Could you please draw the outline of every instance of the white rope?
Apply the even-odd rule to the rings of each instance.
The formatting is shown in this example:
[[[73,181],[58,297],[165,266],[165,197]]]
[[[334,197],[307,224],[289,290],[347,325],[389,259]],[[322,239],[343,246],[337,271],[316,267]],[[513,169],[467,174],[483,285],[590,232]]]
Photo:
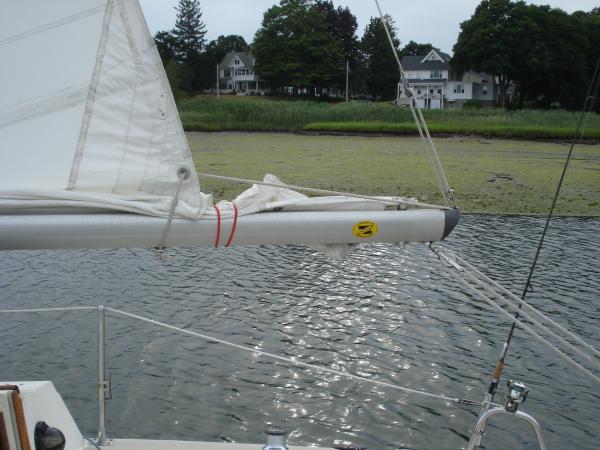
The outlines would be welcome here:
[[[198,172],[197,175],[201,177],[249,184],[253,184],[272,187],[291,189],[295,190],[327,195],[337,195],[370,200],[385,203],[391,205],[403,205],[424,208],[445,210],[449,210],[449,207],[412,201],[394,197],[390,198],[371,196],[344,192],[321,189],[285,184],[272,183],[235,177],[218,175]]]
[[[474,286],[466,281],[459,275],[457,271],[451,271],[447,265],[441,264],[445,271],[452,276],[462,285],[473,292],[501,313],[509,318],[511,322],[517,323],[520,327],[536,338],[543,344],[558,354],[560,358],[561,358],[596,382],[600,384],[600,378],[588,369],[584,367],[555,346],[550,342],[520,320],[516,318],[493,300],[479,290]],[[469,300],[468,295],[464,297]]]
[[[327,373],[359,381],[378,385],[410,393],[443,400],[450,402],[467,405],[482,406],[482,402],[475,401],[442,395],[399,386],[383,381],[375,380],[352,374],[304,362],[248,347],[211,336],[170,325],[148,318],[124,311],[106,307],[105,310],[112,312],[116,314],[128,317],[184,334],[203,339],[216,342],[234,348],[248,352],[253,354],[257,354],[288,363],[297,366],[305,367],[313,370]]]
[[[516,302],[545,320],[560,330],[574,340],[598,356],[600,356],[600,352],[594,347],[576,334],[570,331],[540,311],[535,308],[507,289],[478,270],[473,266],[458,255],[455,255],[456,261],[473,271],[479,276],[482,277],[485,282],[489,283],[507,295]]]

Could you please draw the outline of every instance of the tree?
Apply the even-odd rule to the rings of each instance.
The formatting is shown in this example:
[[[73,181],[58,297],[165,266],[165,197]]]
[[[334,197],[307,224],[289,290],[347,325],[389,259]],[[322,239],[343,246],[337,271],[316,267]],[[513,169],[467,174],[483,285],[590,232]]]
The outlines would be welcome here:
[[[458,40],[454,47],[453,68],[458,71],[471,70],[485,72],[497,77],[500,87],[500,106],[506,106],[506,92],[511,83],[518,78],[522,78],[526,70],[524,66],[533,60],[546,59],[548,55],[542,55],[536,52],[538,45],[532,43],[538,35],[538,26],[527,13],[527,6],[522,0],[514,3],[509,0],[483,0],[478,6],[470,19],[462,23]]]
[[[221,35],[215,40],[210,41],[206,46],[205,51],[207,58],[215,64],[217,64],[222,61],[226,54],[232,52],[249,52],[249,47],[244,38],[239,35],[226,35],[228,36]]]
[[[409,56],[416,56],[425,55],[429,53],[432,49],[439,50],[429,43],[422,44],[411,40],[411,41],[402,48],[400,52],[400,57]]]
[[[523,106],[524,99],[528,98],[539,106],[548,107],[553,103],[558,103],[571,109],[576,107],[586,88],[586,71],[581,69],[586,65],[586,50],[587,40],[576,19],[560,9],[553,9],[548,6],[528,5],[527,10],[530,18],[536,23],[537,31],[532,38],[533,48],[535,56],[520,67],[517,72],[517,78],[520,87],[519,106]]]
[[[165,70],[170,86],[173,95],[175,100],[177,101],[184,97],[184,94],[180,87],[181,82],[179,77],[178,70],[178,64],[172,59],[165,63]]]
[[[384,98],[394,98],[400,77],[393,51],[390,47],[389,42],[384,27],[380,18],[372,18],[366,28],[360,44],[364,58],[366,69],[366,82],[367,88],[372,95],[374,99],[380,96]],[[392,18],[389,16],[385,16],[396,52],[401,42],[396,38],[396,28]]]
[[[328,30],[323,14],[316,10],[308,0],[281,0],[279,4],[272,7],[264,13],[261,28],[257,31],[252,47],[256,62],[255,70],[262,77],[268,80],[275,87],[289,86],[318,88],[329,85],[338,76],[339,62],[342,58],[342,49]]]
[[[600,60],[600,47],[597,42],[600,42],[600,6],[587,13],[576,12],[572,15],[576,21],[577,26],[581,33],[586,39],[587,42],[584,51],[586,56],[585,73],[585,83],[586,87],[582,90],[575,107],[579,109],[583,106],[583,98],[587,93],[588,87],[592,81],[595,69]],[[595,111],[600,113],[600,100],[596,98],[595,107]]]
[[[336,8],[331,0],[317,0],[314,4],[313,8],[323,14],[327,30],[335,39],[342,51],[342,58],[338,63],[339,69],[339,73],[335,80],[335,84],[340,87],[345,85],[346,62],[355,71],[359,61],[359,42],[356,33],[358,26],[357,20],[348,7],[344,8],[340,6]]]
[[[154,36],[154,40],[164,66],[166,67],[169,62],[175,60],[176,44],[176,39],[172,33],[168,31],[158,31]]]
[[[202,15],[199,2],[198,0],[179,0],[179,4],[175,8],[177,15],[175,26],[171,33],[172,33],[175,39],[175,55],[178,61],[191,61],[193,57],[200,54],[205,44],[205,36],[206,32],[204,23],[202,21]]]

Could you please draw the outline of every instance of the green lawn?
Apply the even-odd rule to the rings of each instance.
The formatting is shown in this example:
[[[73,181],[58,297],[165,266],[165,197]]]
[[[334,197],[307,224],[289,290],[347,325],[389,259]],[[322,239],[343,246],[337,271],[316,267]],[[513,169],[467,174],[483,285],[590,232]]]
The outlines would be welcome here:
[[[222,96],[219,100],[213,96],[203,96],[179,102],[179,112],[185,129],[189,131],[294,131],[410,134],[416,132],[410,111],[405,108],[399,108],[387,103],[354,102],[349,104],[299,100],[283,100],[278,98],[262,97]],[[477,110],[440,111],[436,110],[423,111],[432,133],[444,134],[475,135],[490,137],[552,139],[570,139],[575,131],[578,114],[565,111],[551,111],[529,110],[512,111],[483,109]],[[600,140],[600,115],[594,114],[589,117],[586,138]]]
[[[198,171],[255,179],[262,178],[265,173],[273,173],[287,183],[373,195],[395,195],[414,196],[425,202],[441,202],[432,171],[418,138],[402,136],[374,137],[348,136],[315,136],[284,133],[188,133],[188,137]],[[434,140],[451,186],[455,189],[457,201],[462,210],[467,213],[544,214],[548,211],[568,149],[567,144],[508,140],[497,140],[457,137]],[[557,214],[589,216],[600,216],[600,145],[583,145],[576,148],[557,209]],[[212,180],[202,181],[202,191],[214,193],[216,201],[223,198],[232,199],[247,186]]]

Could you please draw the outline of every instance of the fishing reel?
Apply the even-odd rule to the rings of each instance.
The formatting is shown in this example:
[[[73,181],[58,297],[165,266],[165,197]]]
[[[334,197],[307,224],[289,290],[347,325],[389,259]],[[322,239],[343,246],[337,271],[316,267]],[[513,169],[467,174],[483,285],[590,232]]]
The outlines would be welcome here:
[[[523,383],[517,381],[509,380],[507,383],[508,391],[507,396],[507,400],[505,406],[506,411],[511,413],[515,413],[518,409],[519,405],[525,402],[528,395],[529,391]]]

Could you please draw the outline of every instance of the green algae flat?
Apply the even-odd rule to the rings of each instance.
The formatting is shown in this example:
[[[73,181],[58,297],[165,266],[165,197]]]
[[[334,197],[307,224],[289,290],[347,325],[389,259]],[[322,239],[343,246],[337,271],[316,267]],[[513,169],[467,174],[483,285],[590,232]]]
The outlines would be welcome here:
[[[424,202],[442,202],[434,177],[420,140],[412,137],[309,136],[284,133],[253,133],[233,132],[213,133],[187,132],[197,171],[261,180],[265,173],[274,173],[286,183],[372,195],[394,195],[413,196]],[[548,211],[569,148],[568,144],[454,137],[435,140],[450,185],[455,189],[457,202],[464,213],[520,214],[544,214]],[[600,145],[582,145],[576,147],[556,210],[559,215],[600,216]],[[213,193],[216,199],[231,199],[248,186],[215,180],[201,180],[203,191]]]

